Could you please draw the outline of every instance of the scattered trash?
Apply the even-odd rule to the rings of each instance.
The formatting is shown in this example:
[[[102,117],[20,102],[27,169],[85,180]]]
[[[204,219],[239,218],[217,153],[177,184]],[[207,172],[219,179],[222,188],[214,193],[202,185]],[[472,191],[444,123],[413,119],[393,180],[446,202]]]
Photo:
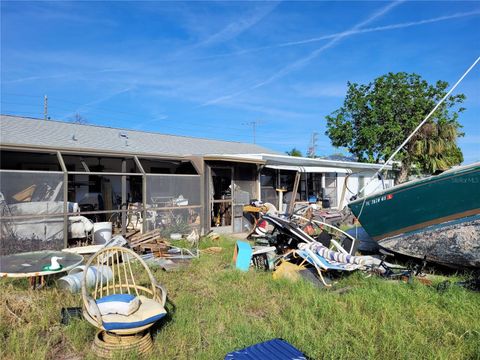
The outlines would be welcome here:
[[[83,278],[86,267],[82,265],[76,267],[71,270],[68,275],[63,277],[58,280],[58,287],[64,290],[68,290],[72,293],[76,293],[80,291],[81,287],[81,283]],[[100,266],[92,266],[88,269],[87,273],[86,282],[87,287],[91,287],[94,286],[98,275],[102,274],[104,283],[110,280],[114,277],[112,271],[107,265],[102,265]]]
[[[200,238],[200,236],[197,230],[195,229],[193,229],[191,233],[186,237],[186,239],[190,244],[192,246],[197,246]]]
[[[302,265],[297,265],[286,261],[282,261],[277,267],[273,273],[273,279],[287,279],[295,282],[301,279],[305,280],[309,282],[315,286],[319,288],[325,288],[324,280],[329,287],[331,281],[327,277],[323,276],[323,281],[317,277],[314,268],[307,268]]]
[[[170,234],[170,239],[173,240],[181,240],[182,238],[182,234],[178,233],[174,233]]]
[[[248,271],[253,252],[252,248],[248,242],[241,241],[237,241],[235,247],[233,259],[236,268],[242,271]]]
[[[331,224],[314,219],[310,220],[302,216],[294,215],[287,219],[266,213],[258,220],[256,230],[252,236],[257,246],[251,246],[248,242],[237,241],[234,253],[234,262],[236,268],[246,272],[250,266],[257,269],[273,270],[274,278],[288,278],[296,280],[302,277],[312,282],[318,287],[329,287],[333,285],[331,278],[345,272],[351,272],[357,270],[380,275],[386,278],[411,282],[414,276],[419,276],[426,263],[416,265],[412,268],[391,264],[385,261],[386,256],[393,254],[384,254],[380,257],[364,255],[355,255],[358,242],[354,237]]]
[[[148,265],[153,266],[158,266],[167,272],[175,271],[183,267],[188,264],[188,260],[180,260],[176,259],[176,260],[161,258],[157,258],[155,257],[151,254],[141,255],[142,258]]]
[[[253,345],[244,349],[235,351],[227,354],[224,359],[227,360],[249,360],[253,359],[272,360],[307,360],[307,357],[299,350],[284,340],[282,339],[274,339],[268,341]]]
[[[273,279],[277,280],[278,279],[288,279],[294,281],[296,281],[300,279],[300,274],[298,273],[306,268],[302,265],[297,265],[286,261],[282,261],[277,267],[273,273]]]
[[[439,283],[436,287],[437,291],[441,292],[445,292],[447,290],[453,285],[463,287],[466,289],[473,291],[480,292],[480,277],[473,277],[469,279],[464,281],[456,282],[451,282],[450,280],[446,280]]]
[[[220,235],[219,234],[214,232],[211,232],[205,236],[211,240],[218,240],[220,239]]]
[[[252,263],[254,268],[261,270],[273,270],[275,267],[274,263],[276,259],[276,248],[272,246],[254,246],[252,254]]]
[[[73,318],[82,318],[82,308],[80,307],[69,307],[65,308],[61,308],[61,324],[64,325],[68,325]]]
[[[108,243],[111,239],[112,235],[112,223],[110,222],[99,222],[93,224],[94,238],[94,243],[97,244],[104,244]]]
[[[223,248],[219,247],[208,247],[208,248],[200,250],[202,253],[209,254],[217,254],[222,252],[223,250]]]

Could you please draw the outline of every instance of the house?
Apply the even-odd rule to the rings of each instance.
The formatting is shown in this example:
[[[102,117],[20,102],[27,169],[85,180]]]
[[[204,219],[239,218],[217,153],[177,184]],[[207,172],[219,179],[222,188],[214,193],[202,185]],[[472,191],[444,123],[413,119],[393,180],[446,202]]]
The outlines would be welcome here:
[[[376,171],[380,165],[330,160],[290,157],[254,144],[212,140],[90,125],[86,125],[8,115],[0,115],[0,208],[2,216],[1,253],[44,248],[61,248],[67,245],[73,215],[82,215],[96,222],[111,221],[118,230],[124,232],[129,228],[140,228],[144,231],[160,228],[166,232],[186,232],[194,226],[201,231],[240,232],[248,225],[243,218],[243,205],[255,199],[271,202],[278,207],[284,207],[298,174],[298,201],[305,201],[316,196],[326,207],[342,208]],[[391,186],[391,180],[374,180],[364,191],[369,194],[382,184]]]

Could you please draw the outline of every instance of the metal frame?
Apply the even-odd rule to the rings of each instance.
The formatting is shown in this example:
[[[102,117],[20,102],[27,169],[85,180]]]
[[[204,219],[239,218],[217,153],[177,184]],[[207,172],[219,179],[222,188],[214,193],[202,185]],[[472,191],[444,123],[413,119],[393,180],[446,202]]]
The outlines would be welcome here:
[[[197,177],[200,183],[200,204],[180,207],[153,207],[148,209],[156,211],[161,210],[190,209],[200,209],[201,219],[201,228],[204,229],[205,224],[205,220],[201,210],[204,205],[204,179],[203,175],[204,169],[202,157],[188,157],[156,156],[149,154],[141,157],[146,159],[167,160],[187,160],[191,162],[198,174],[152,174],[146,173],[138,156],[126,153],[104,152],[99,151],[95,152],[80,150],[76,151],[68,150],[54,149],[50,150],[46,148],[34,147],[25,147],[2,144],[1,150],[33,153],[55,153],[59,165],[62,171],[32,170],[14,170],[0,169],[0,172],[21,173],[63,174],[63,213],[36,215],[38,214],[10,216],[9,219],[42,218],[53,218],[62,216],[64,224],[63,229],[63,236],[64,246],[68,247],[68,222],[69,216],[79,215],[79,213],[72,213],[68,212],[68,176],[71,175],[121,176],[122,199],[122,203],[126,203],[126,197],[127,193],[126,188],[127,176],[142,176],[142,207],[134,212],[140,211],[145,220],[147,214],[147,176],[160,177],[164,176],[187,177]],[[62,155],[84,155],[118,157],[122,158],[122,172],[91,172],[86,163],[81,164],[86,171],[68,171]],[[102,210],[81,212],[80,215],[108,214],[121,213],[122,219],[122,234],[126,234],[127,217],[130,210],[126,209],[119,209],[115,210]],[[126,173],[126,162],[125,158],[132,158],[140,172],[137,173]],[[142,224],[144,232],[146,229],[146,222]]]
[[[208,193],[209,199],[209,204],[211,200],[211,204],[212,208],[214,204],[229,203],[231,204],[231,218],[229,226],[220,226],[214,228],[221,230],[225,230],[230,227],[233,232],[234,211],[233,213],[234,207],[234,200],[235,196],[234,183],[235,170],[233,164],[232,166],[224,165],[209,165],[210,171],[210,176],[212,179],[212,169],[222,169],[231,170],[231,199],[218,200],[212,199],[212,194]],[[209,229],[213,228],[212,227],[212,221],[211,217],[210,204],[209,205]]]

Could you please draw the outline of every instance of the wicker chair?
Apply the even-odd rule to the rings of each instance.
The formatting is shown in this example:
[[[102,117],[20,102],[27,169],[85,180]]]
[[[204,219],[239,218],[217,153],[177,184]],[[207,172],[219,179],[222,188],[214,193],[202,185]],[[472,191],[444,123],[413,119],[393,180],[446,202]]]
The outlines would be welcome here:
[[[130,351],[134,350],[140,353],[146,353],[154,347],[151,334],[147,331],[154,323],[165,315],[166,291],[154,278],[147,264],[137,254],[130,250],[122,247],[103,248],[88,260],[82,281],[83,317],[99,330],[93,344],[93,350],[99,356],[109,358],[113,357],[114,352],[119,350]],[[114,298],[117,302],[113,304],[113,310],[119,299],[132,299],[139,303],[138,308],[131,313],[122,315],[114,312],[106,313],[100,309],[99,305]],[[87,288],[89,268],[92,268],[95,275],[95,285]],[[148,279],[148,284],[144,286],[140,284],[140,276],[145,275],[142,279]],[[132,267],[132,263],[138,266]]]

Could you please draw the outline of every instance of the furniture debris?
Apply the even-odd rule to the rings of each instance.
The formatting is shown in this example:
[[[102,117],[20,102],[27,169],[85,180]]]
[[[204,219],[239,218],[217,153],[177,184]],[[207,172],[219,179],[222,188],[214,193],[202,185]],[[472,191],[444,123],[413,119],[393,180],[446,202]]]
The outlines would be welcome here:
[[[257,344],[253,345],[244,349],[235,351],[230,353],[225,356],[224,360],[249,360],[253,359],[272,360],[307,360],[307,357],[299,350],[284,340],[282,339],[273,339]]]
[[[330,278],[346,272],[357,270],[380,275],[389,279],[395,279],[408,278],[410,282],[414,276],[420,275],[422,267],[411,269],[385,262],[385,257],[363,256],[354,255],[358,241],[350,235],[333,225],[328,223],[295,215],[284,218],[269,214],[264,214],[256,225],[258,229],[262,228],[263,232],[257,232],[258,236],[254,242],[263,246],[252,246],[248,243],[237,241],[234,253],[235,267],[246,272],[252,266],[257,269],[270,270],[275,270],[274,277],[286,277],[298,279],[300,275],[320,287],[329,287],[333,285]],[[309,271],[300,272],[304,268]],[[312,274],[317,274],[313,279]]]
[[[276,259],[276,248],[273,246],[254,246],[252,254],[252,264],[255,269],[264,270],[273,270],[275,266],[274,264]]]
[[[140,230],[138,229],[135,229],[128,231],[125,236],[126,239],[129,239],[140,232]]]
[[[47,250],[43,251],[39,251],[13,254],[11,255],[0,256],[0,277],[29,278],[31,287],[34,288],[43,287],[45,283],[44,277],[48,275],[55,274],[68,271],[83,262],[83,257],[77,254],[60,251],[52,251]],[[59,267],[50,269],[53,259],[55,257]]]
[[[90,255],[95,253],[105,247],[104,245],[89,245],[85,246],[82,246],[66,248],[61,251],[63,251],[83,255]]]
[[[248,242],[241,241],[237,241],[235,246],[233,260],[235,264],[236,269],[243,271],[248,271],[250,266],[253,250]]]
[[[98,357],[107,358],[113,358],[115,353],[119,351],[135,351],[140,355],[145,355],[153,349],[153,341],[149,330],[153,324],[166,315],[165,305],[167,296],[166,291],[156,280],[145,261],[137,254],[131,250],[121,247],[104,248],[88,260],[85,272],[91,267],[100,265],[102,259],[108,259],[106,265],[111,268],[113,275],[111,279],[106,281],[103,272],[106,267],[101,267],[94,286],[90,289],[87,285],[87,276],[83,277],[82,282],[83,315],[85,319],[99,330],[92,345],[92,350]],[[120,308],[118,302],[125,302],[131,312],[127,310],[127,315],[121,315],[117,313]],[[142,275],[146,275],[148,279],[147,285],[141,282]],[[110,303],[108,309],[99,309],[106,303]],[[135,310],[134,304],[138,301],[139,307]]]
[[[93,245],[74,247],[66,248],[61,251],[83,255],[90,255],[95,253],[103,248],[108,247],[120,246],[124,246],[127,244],[127,240],[121,235],[115,235],[108,243],[102,244]]]
[[[34,184],[19,192],[12,196],[13,198],[14,199],[19,202],[29,202],[32,200],[32,196],[37,186],[37,185]]]

